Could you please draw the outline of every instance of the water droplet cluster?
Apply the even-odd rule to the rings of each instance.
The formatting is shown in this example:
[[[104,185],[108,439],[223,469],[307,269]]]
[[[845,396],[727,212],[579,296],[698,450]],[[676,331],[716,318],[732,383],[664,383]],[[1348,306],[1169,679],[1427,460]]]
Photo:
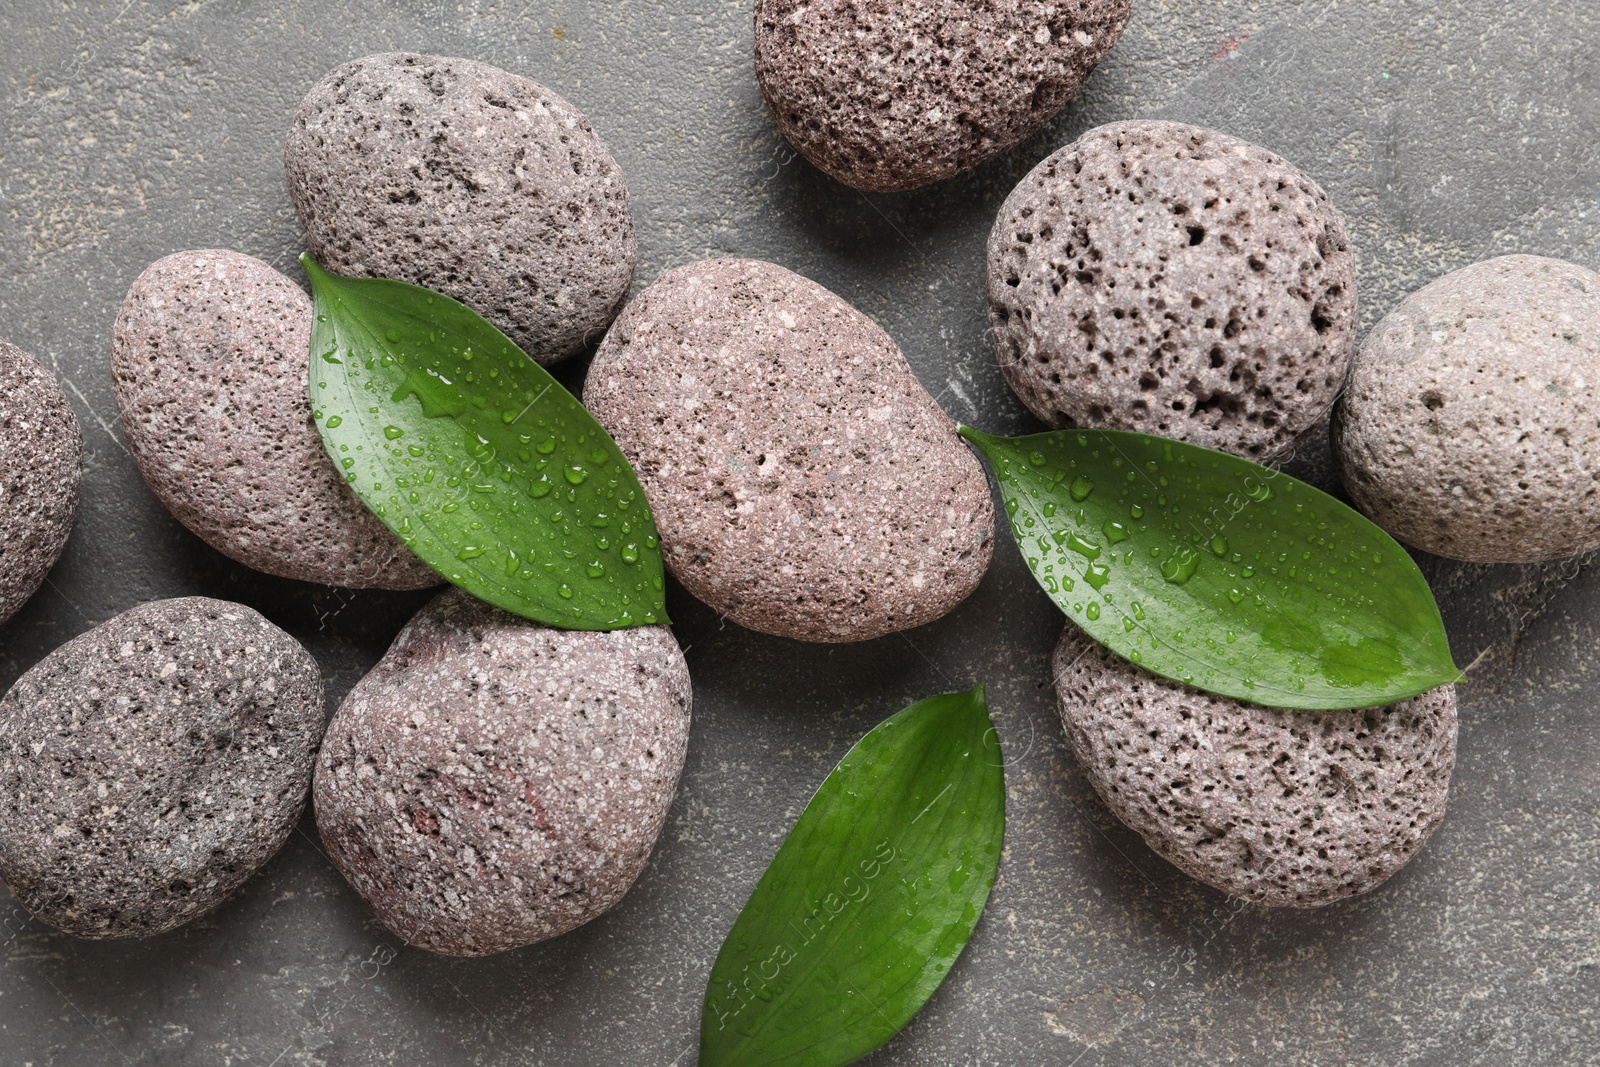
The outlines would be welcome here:
[[[424,316],[372,330],[354,318],[374,313],[341,287],[374,283],[334,278],[341,299],[336,314],[319,314],[314,342],[324,365],[313,374],[314,413],[327,444],[352,487],[406,545],[453,583],[504,608],[554,624],[608,628],[660,621],[663,583],[656,530],[638,481],[619,450],[578,401],[511,343],[463,307],[442,297],[430,299]]]
[[[1302,482],[1224,454],[1142,434],[1110,431],[1065,431],[1014,440],[974,437],[996,468],[1016,542],[1044,590],[1086,631],[1121,655],[1177,680],[1260,702],[1357,706],[1361,690],[1416,673],[1415,693],[1439,670],[1430,635],[1444,639],[1427,585],[1403,552],[1361,516]]]

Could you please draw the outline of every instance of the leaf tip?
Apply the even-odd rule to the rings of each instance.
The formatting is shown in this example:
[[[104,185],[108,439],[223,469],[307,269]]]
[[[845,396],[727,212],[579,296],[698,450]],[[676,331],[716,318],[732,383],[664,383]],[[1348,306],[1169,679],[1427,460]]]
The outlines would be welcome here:
[[[334,276],[324,269],[310,253],[308,250],[299,255],[298,260],[305,271],[315,296],[320,288]]]

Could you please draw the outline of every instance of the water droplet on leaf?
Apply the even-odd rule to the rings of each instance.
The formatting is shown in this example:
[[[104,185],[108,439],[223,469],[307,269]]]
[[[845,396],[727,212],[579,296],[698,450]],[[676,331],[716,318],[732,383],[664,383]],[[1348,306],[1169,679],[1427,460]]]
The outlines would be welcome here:
[[[1200,561],[1199,554],[1192,547],[1182,546],[1171,557],[1163,562],[1160,567],[1163,577],[1170,583],[1181,585],[1188,581],[1198,569]]]
[[[1097,559],[1101,553],[1098,546],[1074,532],[1068,535],[1065,543],[1067,548],[1091,560]]]

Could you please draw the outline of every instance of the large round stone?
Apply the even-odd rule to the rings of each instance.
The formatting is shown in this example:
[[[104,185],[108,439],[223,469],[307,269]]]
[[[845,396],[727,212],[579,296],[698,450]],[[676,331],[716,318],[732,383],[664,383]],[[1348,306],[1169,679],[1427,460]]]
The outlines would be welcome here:
[[[71,640],[29,670],[0,701],[0,874],[22,905],[38,918],[80,938],[149,937],[192,920],[216,907],[277,852],[295,825],[304,804],[324,718],[322,681],[316,662],[296,641],[245,605],[194,597],[144,603]]]
[[[313,86],[296,113],[284,148],[288,188],[312,253],[322,266],[340,274],[394,278],[444,292],[484,315],[540,363],[554,363],[598,340],[626,297],[638,255],[623,172],[586,117],[565,99],[535,82],[474,60],[388,52],[355,60],[332,70]]]
[[[1007,196],[989,238],[987,284],[996,353],[1007,380],[1029,409],[1051,426],[1129,429],[1167,436],[1268,463],[1284,457],[1322,419],[1344,381],[1357,329],[1355,263],[1339,216],[1322,190],[1299,169],[1265,149],[1213,131],[1169,122],[1133,121],[1098,127],[1043,161]]]
[[[180,522],[218,551],[244,565],[277,576],[352,588],[416,589],[439,584],[441,578],[414,556],[354,495],[326,453],[312,419],[308,380],[312,302],[294,282],[260,260],[230,250],[177,252],[154,263],[136,278],[119,313],[112,338],[112,373],[125,436],[139,470],[157,497]]]
[[[1232,896],[1269,906],[1314,907],[1373,890],[1415,855],[1444,818],[1458,732],[1454,686],[1446,686],[1390,706],[1346,711],[1274,710],[1212,695],[1158,677],[1106,650],[1068,623],[1053,660],[1059,711],[1079,767],[1109,808],[1157,853],[1186,873]]]
[[[632,302],[605,339],[589,372],[583,401],[613,436],[638,473],[658,526],[667,567],[691,593],[740,624],[763,632],[812,641],[857,641],[924,624],[945,615],[975,589],[990,561],[994,510],[983,470],[950,421],[920,384],[893,340],[871,320],[822,286],[783,268],[755,260],[721,259],[682,266],[663,275]]]
[[[1034,133],[1071,99],[1126,28],[1131,0],[1077,0],[1069,5],[1028,0],[1004,4],[956,0],[759,0],[755,6],[755,61],[758,83],[783,135],[814,165],[843,183],[862,190],[904,190],[947,178],[1012,147]]]
[[[1445,275],[1406,298],[1370,333],[1360,349],[1335,424],[1334,443],[1345,486],[1360,509],[1400,541],[1438,555],[1476,562],[1525,563],[1552,560],[1600,548],[1600,274],[1572,263],[1517,254],[1488,260]]]
[[[556,630],[518,618],[452,589],[440,595],[410,622],[378,665],[352,690],[330,724],[320,755],[314,790],[318,827],[331,859],[388,928],[411,944],[448,955],[483,956],[545,940],[588,922],[618,903],[643,869],[669,810],[685,757],[690,720],[690,679],[680,650],[665,626],[598,632]]]

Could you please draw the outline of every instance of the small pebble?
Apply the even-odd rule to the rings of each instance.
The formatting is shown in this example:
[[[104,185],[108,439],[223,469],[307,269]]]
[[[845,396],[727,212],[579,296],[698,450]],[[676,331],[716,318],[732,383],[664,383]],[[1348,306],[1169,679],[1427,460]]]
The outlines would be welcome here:
[[[1282,460],[1321,420],[1345,379],[1357,328],[1355,263],[1340,217],[1323,191],[1299,169],[1265,149],[1214,131],[1169,122],[1129,121],[1095,128],[1040,163],[1006,198],[989,238],[987,283],[995,350],[1005,377],[1028,408],[1050,426],[1138,430],[1235,453],[1263,463]]]
[[[638,254],[623,173],[586,117],[566,100],[535,82],[471,59],[389,52],[356,60],[331,70],[309,91],[294,117],[284,154],[289,193],[317,262],[338,274],[393,278],[441,291],[478,311],[542,364],[555,363],[598,341],[627,296]]]
[[[513,616],[452,589],[438,596],[407,625],[379,664],[351,691],[331,722],[319,758],[314,790],[318,827],[329,857],[386,926],[410,944],[450,956],[483,956],[547,940],[589,921],[616,905],[643,870],[670,807],[687,750],[691,695],[687,666],[669,629],[660,626],[602,632],[556,630]]]
[[[1600,549],[1600,274],[1581,266],[1545,257],[1514,255],[1487,260],[1446,275],[1407,297],[1368,335],[1358,355],[1335,422],[1334,443],[1345,486],[1358,507],[1398,540],[1433,554],[1474,562],[1528,563],[1548,561]]]
[[[28,353],[0,339],[0,623],[4,623],[28,601],[43,582],[64,548],[76,518],[83,449],[80,427],[62,389],[53,376]]]
[[[132,609],[66,643],[30,669],[0,701],[0,875],[27,911],[48,924],[85,939],[147,937],[177,927],[215,908],[279,850],[302,812],[324,719],[322,680],[316,662],[296,641],[247,606],[200,597],[154,601]]]
[[[1112,654],[1069,623],[1052,660],[1060,714],[1079,767],[1113,814],[1138,833],[1154,851],[1189,875],[1234,897],[1269,906],[1316,907],[1376,889],[1414,856],[1443,820],[1455,756],[1457,720],[1454,686],[1445,686],[1387,707],[1342,711],[1274,710],[1204,693],[1156,676]]]
[[[416,589],[440,584],[441,578],[413,555],[356,497],[328,457],[314,424],[307,377],[313,302],[295,283],[259,259],[223,249],[180,252],[153,263],[134,281],[116,321],[112,343],[112,372],[124,433],[142,477],[174,517],[213,548],[241,564],[280,577],[350,588]]]
[[[999,4],[952,0],[757,0],[755,7],[755,63],[758,83],[783,135],[810,162],[845,185],[868,191],[906,190],[947,178],[1011,148],[1033,134],[1073,98],[1128,25],[1131,0],[1077,0],[1069,6],[1035,1]]]
[[[588,375],[583,400],[619,444],[639,475],[659,529],[667,567],[692,594],[741,625],[766,633],[812,641],[855,642],[930,622],[948,613],[978,586],[992,554],[993,506],[983,470],[886,332],[830,291],[784,268],[754,260],[719,259],[670,270],[632,301],[602,345]]]

